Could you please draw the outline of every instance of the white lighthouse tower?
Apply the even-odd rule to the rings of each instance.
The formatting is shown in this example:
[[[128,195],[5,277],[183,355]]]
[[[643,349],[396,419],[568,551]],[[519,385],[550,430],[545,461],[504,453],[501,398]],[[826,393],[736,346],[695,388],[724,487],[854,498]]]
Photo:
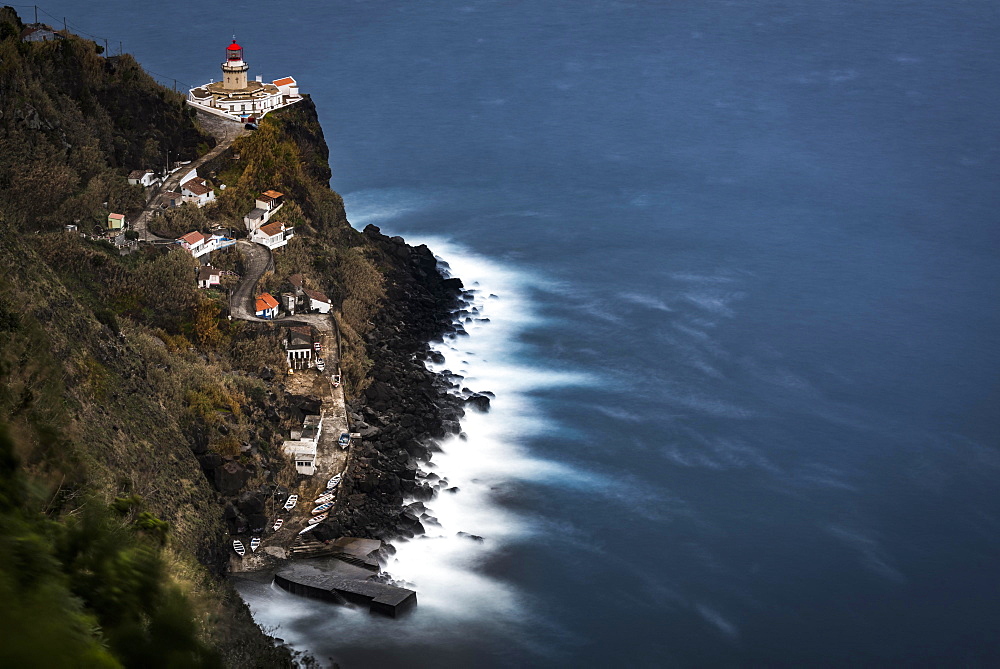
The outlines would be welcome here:
[[[226,61],[222,63],[223,79],[223,85],[226,90],[243,90],[247,88],[247,73],[249,69],[249,65],[243,60],[243,49],[235,40],[226,48]]]

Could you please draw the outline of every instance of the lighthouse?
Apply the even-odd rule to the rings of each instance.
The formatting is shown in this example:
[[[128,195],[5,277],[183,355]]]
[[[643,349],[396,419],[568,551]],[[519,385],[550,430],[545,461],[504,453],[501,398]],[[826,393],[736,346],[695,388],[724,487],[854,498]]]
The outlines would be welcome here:
[[[233,120],[243,121],[252,117],[258,119],[269,112],[295,103],[305,99],[298,91],[298,84],[293,77],[285,77],[265,83],[260,75],[248,81],[249,65],[244,61],[243,47],[234,40],[225,49],[226,56],[221,66],[223,76],[221,81],[213,81],[189,90],[187,103],[206,112]]]
[[[223,87],[227,90],[243,90],[247,89],[247,73],[249,69],[248,65],[243,59],[243,48],[234,40],[226,49],[226,60],[222,63],[223,79]]]

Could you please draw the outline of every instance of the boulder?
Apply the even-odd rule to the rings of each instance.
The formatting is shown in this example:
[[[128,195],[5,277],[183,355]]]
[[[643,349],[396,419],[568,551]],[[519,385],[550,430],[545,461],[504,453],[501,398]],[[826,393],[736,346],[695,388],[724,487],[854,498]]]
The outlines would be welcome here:
[[[490,398],[482,394],[476,393],[465,399],[465,403],[471,406],[481,412],[488,412],[490,408]]]
[[[226,462],[222,466],[218,467],[213,470],[215,488],[221,493],[225,495],[234,495],[240,491],[249,479],[250,475],[244,467],[236,462]]]

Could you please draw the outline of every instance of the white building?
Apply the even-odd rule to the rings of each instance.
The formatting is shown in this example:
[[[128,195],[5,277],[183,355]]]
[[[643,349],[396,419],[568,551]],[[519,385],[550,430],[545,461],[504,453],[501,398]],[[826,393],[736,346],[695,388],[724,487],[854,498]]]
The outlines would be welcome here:
[[[183,248],[191,253],[193,257],[198,258],[210,252],[231,246],[235,244],[236,240],[220,235],[205,235],[198,231],[193,231],[184,235],[176,240]]]
[[[261,244],[272,250],[277,249],[287,244],[290,239],[294,236],[294,228],[288,227],[282,222],[275,222],[265,225],[251,234],[250,241]]]
[[[331,300],[324,294],[320,292],[307,289],[302,290],[308,300],[308,310],[313,311],[317,311],[323,314],[329,313],[332,307]]]
[[[197,281],[200,288],[206,289],[213,286],[217,286],[221,284],[221,272],[219,269],[209,266],[204,266],[199,269]]]
[[[311,366],[314,355],[314,340],[310,326],[290,327],[284,345],[288,367],[296,370],[307,369]]]
[[[292,430],[291,435],[292,439],[284,442],[282,448],[285,453],[294,459],[297,473],[312,476],[315,472],[315,463],[318,444],[322,429],[322,415],[309,415],[304,418],[302,430]]]
[[[256,297],[255,304],[255,313],[256,317],[264,319],[272,319],[277,317],[279,309],[279,303],[268,293],[264,293]]]
[[[181,185],[181,193],[185,202],[190,202],[202,207],[215,200],[215,193],[213,189],[209,187],[205,179],[197,177],[187,181]]]
[[[150,186],[156,183],[158,180],[153,170],[133,170],[128,176],[128,183],[131,185],[140,185],[144,187]]]
[[[266,224],[275,213],[283,206],[284,202],[282,193],[269,189],[256,198],[255,207],[244,218],[244,222],[247,228],[248,234],[252,234],[261,227]]]
[[[287,106],[303,99],[298,90],[297,82],[291,77],[285,77],[266,84],[259,75],[255,81],[248,81],[247,76],[249,66],[243,59],[243,48],[234,41],[226,48],[226,59],[221,66],[223,77],[221,82],[212,82],[189,90],[187,103],[195,107],[236,120],[245,120],[251,116],[259,118],[272,110]]]

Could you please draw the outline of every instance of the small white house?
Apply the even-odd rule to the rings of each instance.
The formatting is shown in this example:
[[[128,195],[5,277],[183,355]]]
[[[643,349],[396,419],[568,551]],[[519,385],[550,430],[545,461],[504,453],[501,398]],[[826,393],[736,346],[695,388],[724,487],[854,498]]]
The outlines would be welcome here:
[[[331,300],[324,294],[320,292],[307,289],[302,289],[309,302],[308,307],[309,311],[317,311],[323,314],[329,313],[332,307]]]
[[[219,269],[209,266],[204,266],[199,269],[197,281],[198,281],[199,288],[207,289],[213,286],[217,286],[221,284],[221,272]]]
[[[148,187],[156,183],[158,180],[153,170],[133,170],[128,176],[128,183],[131,185],[140,185],[144,187]]]
[[[196,258],[205,253],[205,245],[208,238],[199,231],[192,231],[182,236],[176,240],[184,249],[188,251]]]
[[[312,476],[315,472],[315,465],[317,446],[322,430],[322,416],[318,415],[305,416],[301,430],[291,430],[292,439],[284,442],[282,446],[283,451],[293,459],[298,473]]]
[[[288,227],[282,222],[275,222],[262,226],[251,234],[250,241],[261,244],[272,250],[277,249],[287,244],[290,239],[294,236],[294,228]]]
[[[255,203],[255,207],[243,218],[248,231],[251,235],[265,225],[276,212],[283,206],[284,202],[282,193],[272,190],[267,190],[257,197]]]
[[[279,308],[278,302],[268,293],[263,293],[256,298],[255,307],[255,314],[258,318],[267,319],[272,319],[277,317]]]
[[[222,249],[235,244],[236,240],[218,234],[206,235],[198,231],[194,231],[184,235],[176,240],[183,248],[191,253],[193,257],[198,258],[213,251]]]
[[[215,192],[207,183],[204,179],[196,177],[182,184],[181,189],[181,193],[185,201],[195,203],[198,207],[202,207],[215,200]]]

